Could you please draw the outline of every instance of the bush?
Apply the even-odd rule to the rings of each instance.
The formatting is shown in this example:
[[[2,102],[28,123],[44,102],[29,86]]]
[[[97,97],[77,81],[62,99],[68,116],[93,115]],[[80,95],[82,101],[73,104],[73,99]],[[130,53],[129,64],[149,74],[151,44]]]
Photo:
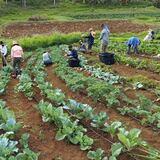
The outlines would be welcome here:
[[[160,0],[153,0],[153,5],[158,8],[160,8]]]
[[[47,35],[36,35],[30,38],[28,37],[23,38],[18,40],[19,44],[25,49],[23,50],[31,50],[36,49],[41,47],[43,48],[48,47],[54,45],[67,44],[69,44],[80,41],[81,35],[80,33],[71,33],[67,34],[57,33],[53,33],[53,34],[49,36]]]

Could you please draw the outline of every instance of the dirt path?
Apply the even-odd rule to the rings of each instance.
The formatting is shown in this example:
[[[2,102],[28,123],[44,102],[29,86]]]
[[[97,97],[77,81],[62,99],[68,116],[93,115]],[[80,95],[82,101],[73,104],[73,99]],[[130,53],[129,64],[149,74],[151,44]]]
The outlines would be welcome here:
[[[21,37],[26,36],[30,36],[34,34],[49,34],[53,32],[57,31],[65,33],[76,32],[80,31],[81,32],[87,32],[90,27],[91,29],[91,27],[95,30],[101,30],[101,27],[100,27],[102,23],[107,23],[112,33],[132,32],[136,33],[144,31],[149,29],[149,26],[132,23],[130,21],[122,20],[113,20],[115,21],[107,20],[97,20],[93,21],[89,21],[63,22],[28,22],[11,24],[2,29],[2,36],[10,38]]]
[[[130,118],[126,116],[122,116],[118,113],[114,110],[116,109],[109,108],[111,109],[106,108],[105,105],[104,105],[100,103],[96,103],[91,100],[92,99],[84,95],[77,93],[72,92],[65,84],[65,82],[64,82],[57,77],[56,74],[53,73],[53,69],[52,66],[48,66],[50,67],[47,67],[46,71],[48,75],[47,78],[48,81],[52,83],[54,87],[56,87],[62,90],[68,98],[72,98],[79,102],[88,104],[94,108],[96,109],[94,110],[98,112],[103,111],[104,111],[109,114],[110,120],[118,120],[124,122],[130,129],[136,127],[134,128],[138,128],[142,130],[142,138],[146,140],[150,143],[149,144],[157,148],[158,150],[160,147],[160,143],[159,134],[158,132],[154,132],[151,128],[144,127],[138,124],[137,122]]]
[[[41,116],[35,108],[36,103],[33,101],[29,101],[23,94],[19,93],[15,94],[14,91],[14,87],[18,82],[17,80],[13,79],[9,82],[7,89],[7,91],[5,96],[0,97],[1,98],[6,101],[8,107],[12,110],[13,110],[16,115],[18,121],[24,123],[22,124],[26,127],[20,130],[19,134],[26,132],[30,134],[30,136],[29,145],[32,150],[36,152],[41,152],[41,154],[39,160],[56,160],[59,158],[58,157],[63,159],[61,160],[87,160],[85,152],[80,151],[79,146],[67,144],[65,141],[56,142],[54,139],[56,132],[56,128],[53,124],[49,124],[42,122],[41,117]]]

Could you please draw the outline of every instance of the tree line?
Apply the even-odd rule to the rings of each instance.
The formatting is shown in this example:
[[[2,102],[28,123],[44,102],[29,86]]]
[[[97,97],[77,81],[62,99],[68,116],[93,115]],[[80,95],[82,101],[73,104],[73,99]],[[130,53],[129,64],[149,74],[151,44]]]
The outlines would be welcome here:
[[[57,5],[59,2],[64,3],[62,2],[68,3],[66,2],[79,3],[85,4],[100,5],[108,4],[110,5],[114,4],[121,5],[128,5],[132,3],[136,3],[136,4],[144,2],[142,3],[153,3],[154,6],[159,7],[160,7],[160,0],[44,0],[46,1],[42,0],[0,0],[1,1],[3,1],[6,5],[10,3],[14,4],[15,3],[21,5],[22,7],[33,6],[41,6],[47,4]]]

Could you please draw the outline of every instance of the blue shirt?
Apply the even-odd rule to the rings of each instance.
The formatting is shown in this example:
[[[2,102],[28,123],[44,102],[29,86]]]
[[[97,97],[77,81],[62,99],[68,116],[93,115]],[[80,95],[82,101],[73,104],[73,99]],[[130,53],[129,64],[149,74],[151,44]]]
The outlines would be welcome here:
[[[72,49],[68,55],[71,57],[76,58],[78,58],[77,50],[73,49]]]
[[[130,46],[137,47],[138,46],[140,42],[138,38],[136,37],[132,37],[128,40],[127,45],[132,45]]]

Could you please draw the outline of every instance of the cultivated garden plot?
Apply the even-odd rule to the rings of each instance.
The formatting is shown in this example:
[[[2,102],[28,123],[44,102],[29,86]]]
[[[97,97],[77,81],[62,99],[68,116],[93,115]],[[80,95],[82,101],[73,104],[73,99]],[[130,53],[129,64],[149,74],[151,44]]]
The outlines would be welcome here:
[[[69,43],[77,46],[80,39],[80,33],[63,34],[55,33],[50,36],[36,36],[29,38],[20,39],[19,41],[25,49],[30,52],[25,52],[22,74],[16,79],[10,79],[11,70],[11,66],[4,67],[0,71],[0,100],[0,106],[2,109],[2,123],[0,126],[0,138],[6,138],[8,143],[13,142],[11,148],[9,148],[10,152],[5,151],[2,155],[3,159],[15,160],[19,160],[19,156],[24,156],[33,160],[85,160],[89,159],[96,160],[160,160],[160,141],[159,137],[160,129],[160,80],[159,76],[160,68],[159,60],[152,57],[159,53],[158,40],[154,43],[150,43],[151,48],[141,47],[139,51],[145,55],[137,58],[135,55],[126,56],[124,42],[127,40],[129,33],[123,34],[121,40],[116,34],[111,35],[111,40],[110,51],[115,53],[116,60],[116,64],[109,67],[99,62],[98,55],[98,41],[96,41],[92,54],[82,54],[79,56],[81,61],[81,68],[69,68],[65,54],[66,54]],[[53,62],[53,66],[45,67],[42,63],[42,53],[46,50],[50,51]],[[14,111],[17,121],[16,121],[13,114],[9,110]],[[3,108],[8,114],[3,117],[4,113]],[[142,36],[145,33],[137,33]],[[5,102],[8,109],[5,109]],[[136,74],[131,77],[130,74]],[[21,128],[19,122],[23,125]],[[113,40],[114,36],[117,40]]]

